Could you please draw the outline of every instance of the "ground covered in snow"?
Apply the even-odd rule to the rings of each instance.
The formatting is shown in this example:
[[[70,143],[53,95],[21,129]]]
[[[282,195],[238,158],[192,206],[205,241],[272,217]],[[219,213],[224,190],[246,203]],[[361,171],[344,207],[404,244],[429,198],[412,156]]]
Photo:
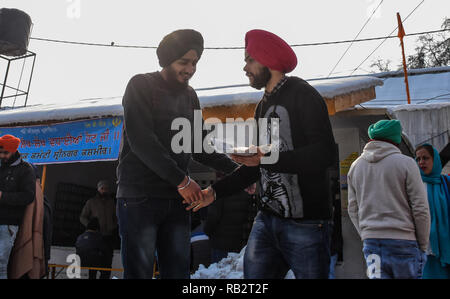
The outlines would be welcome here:
[[[191,275],[191,279],[243,279],[243,260],[244,258],[245,246],[240,253],[231,253],[225,258],[220,261],[220,262],[212,264],[207,268],[203,265],[200,265],[198,270],[193,274]],[[289,271],[285,278],[290,279],[294,278],[292,271]]]

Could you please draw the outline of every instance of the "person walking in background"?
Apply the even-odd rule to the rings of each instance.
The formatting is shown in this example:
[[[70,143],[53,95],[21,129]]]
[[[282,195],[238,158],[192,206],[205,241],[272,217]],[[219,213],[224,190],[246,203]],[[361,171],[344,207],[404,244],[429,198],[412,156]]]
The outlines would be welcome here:
[[[366,145],[361,156],[352,163],[348,175],[348,210],[350,218],[363,241],[363,252],[366,259],[369,278],[420,279],[422,275],[426,257],[424,252],[427,248],[430,225],[430,214],[425,192],[419,171],[413,159],[402,154],[398,146],[401,142],[401,123],[397,120],[382,120],[369,126],[368,133],[370,140]]]
[[[441,175],[442,169],[441,161],[438,151],[429,144],[424,144],[417,147],[415,151],[416,159],[424,183],[426,187],[431,219],[431,225],[428,250],[427,253],[427,260],[424,270],[423,278],[440,279],[450,279],[450,221],[449,216],[450,200],[449,185],[450,181],[449,177],[445,175]]]
[[[95,196],[87,201],[80,215],[80,222],[86,227],[92,219],[96,218],[99,223],[99,230],[108,246],[108,261],[104,268],[111,268],[112,264],[114,247],[117,233],[117,227],[116,206],[114,198],[111,195],[111,188],[107,180],[102,180],[97,183],[97,192]],[[109,278],[110,274],[110,271],[102,271],[102,278]]]
[[[30,164],[22,160],[21,156],[18,150],[20,139],[10,135],[5,135],[0,138],[0,279],[4,279],[8,278],[8,274],[7,270],[11,252],[15,242],[19,227],[23,220],[25,208],[35,200],[36,188],[36,180],[34,170]]]
[[[106,242],[102,234],[100,233],[99,228],[100,228],[98,219],[94,217],[90,219],[85,232],[78,237],[75,245],[76,253],[80,258],[82,267],[101,268],[111,268],[110,259],[110,244]],[[97,279],[97,274],[98,270],[89,269],[89,279]],[[110,271],[100,271],[100,279],[109,279],[110,275],[104,273],[110,273]]]

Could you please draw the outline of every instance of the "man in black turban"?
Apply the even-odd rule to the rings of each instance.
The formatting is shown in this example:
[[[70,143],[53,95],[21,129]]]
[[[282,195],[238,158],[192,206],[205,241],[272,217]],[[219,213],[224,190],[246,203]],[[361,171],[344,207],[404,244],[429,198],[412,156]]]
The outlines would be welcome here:
[[[197,93],[187,84],[196,71],[197,64],[203,52],[203,38],[199,32],[187,29],[175,31],[164,37],[156,51],[162,71],[135,75],[128,84],[123,98],[124,116],[124,128],[121,153],[117,170],[118,181],[117,204],[122,259],[124,268],[124,278],[152,278],[155,252],[157,251],[159,269],[161,278],[189,279],[190,265],[190,214],[183,203],[183,199],[189,204],[202,198],[201,187],[188,176],[187,169],[191,158],[225,173],[230,173],[238,166],[225,155],[214,153],[192,153],[193,146],[184,147],[185,139],[181,140],[183,144],[182,151],[174,148],[180,144],[178,137],[180,133],[172,129],[172,121],[181,119],[189,122],[188,138],[198,135],[194,133],[194,115],[202,115]],[[199,136],[206,136],[203,130]]]
[[[185,29],[175,31],[165,36],[157,48],[157,54],[160,66],[164,69],[160,73],[175,90],[186,88],[189,80],[194,74],[196,70],[196,65],[202,54],[203,50],[203,37],[199,32],[189,29]]]
[[[190,50],[195,50],[199,60],[202,54],[204,43],[202,35],[198,32],[194,30],[188,29],[178,30],[166,35],[160,43],[157,49],[157,54],[159,61],[160,66],[164,68],[170,65],[171,63],[180,58]]]

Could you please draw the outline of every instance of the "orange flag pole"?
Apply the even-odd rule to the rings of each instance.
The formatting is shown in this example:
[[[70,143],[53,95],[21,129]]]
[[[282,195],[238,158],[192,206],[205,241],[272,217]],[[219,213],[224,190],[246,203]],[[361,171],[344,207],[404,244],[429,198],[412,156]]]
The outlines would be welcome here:
[[[403,66],[405,78],[406,89],[408,104],[412,104],[411,103],[408,78],[406,60],[404,45],[403,39],[406,34],[405,33],[401,18],[399,13],[397,13],[398,27],[398,37],[399,37],[402,49],[403,62]]]

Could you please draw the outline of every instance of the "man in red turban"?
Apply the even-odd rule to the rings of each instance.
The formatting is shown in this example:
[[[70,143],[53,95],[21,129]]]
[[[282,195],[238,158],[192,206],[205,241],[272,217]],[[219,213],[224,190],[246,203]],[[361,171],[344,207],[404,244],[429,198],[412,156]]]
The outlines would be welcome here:
[[[245,65],[244,70],[249,79],[251,86],[257,89],[265,88],[265,92],[255,111],[255,118],[258,124],[260,119],[267,119],[267,128],[259,127],[259,145],[272,144],[272,153],[278,151],[278,160],[270,165],[260,151],[252,156],[242,156],[232,155],[233,160],[243,165],[238,170],[204,190],[204,200],[193,205],[195,211],[213,202],[215,198],[228,196],[256,182],[260,183],[260,210],[256,216],[246,249],[244,259],[244,278],[255,279],[277,279],[284,278],[288,270],[292,269],[296,278],[328,278],[330,259],[329,222],[332,216],[331,204],[326,171],[337,159],[335,142],[325,102],[319,93],[305,81],[297,77],[285,75],[295,69],[297,62],[296,54],[287,43],[275,34],[262,30],[250,30],[245,37]]]
[[[0,279],[7,279],[7,270],[10,254],[16,238],[19,226],[22,222],[26,206],[34,201],[36,187],[34,170],[30,164],[22,160],[19,152],[17,151],[21,140],[11,135],[5,135],[0,138]]]

